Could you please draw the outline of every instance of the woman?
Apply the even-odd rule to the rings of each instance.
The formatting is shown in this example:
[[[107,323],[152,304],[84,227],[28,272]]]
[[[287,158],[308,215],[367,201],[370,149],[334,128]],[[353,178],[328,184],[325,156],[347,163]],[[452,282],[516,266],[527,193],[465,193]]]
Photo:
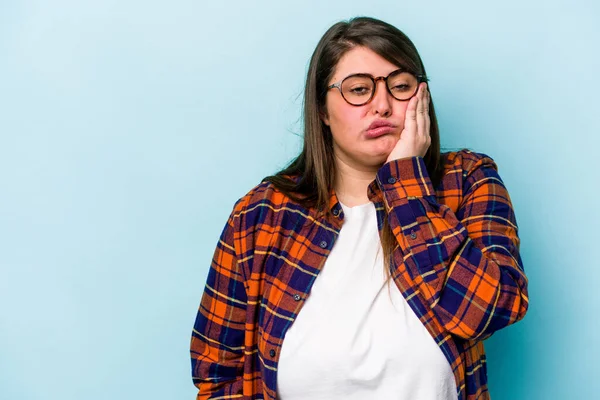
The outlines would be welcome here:
[[[306,80],[304,103],[304,145],[301,154],[284,170],[266,179],[236,203],[215,251],[192,336],[191,349],[193,375],[199,399],[423,399],[489,399],[483,340],[502,328],[522,319],[528,309],[527,282],[519,252],[518,228],[509,195],[490,156],[465,150],[441,154],[434,108],[430,100],[425,69],[414,45],[402,32],[387,23],[369,18],[358,18],[333,25],[321,39],[312,56]]]

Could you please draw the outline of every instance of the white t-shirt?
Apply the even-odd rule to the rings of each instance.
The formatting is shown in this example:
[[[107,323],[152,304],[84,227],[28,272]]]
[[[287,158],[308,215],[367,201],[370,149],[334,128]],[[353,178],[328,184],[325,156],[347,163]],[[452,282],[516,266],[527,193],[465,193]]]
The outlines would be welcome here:
[[[291,327],[286,333],[282,346],[277,373],[277,392],[279,400],[345,400],[386,399],[395,400],[457,400],[456,384],[450,365],[440,349],[408,304],[393,281],[385,282],[381,243],[377,227],[376,212],[373,202],[349,208],[343,204],[344,222],[337,240],[314,284],[307,300]]]

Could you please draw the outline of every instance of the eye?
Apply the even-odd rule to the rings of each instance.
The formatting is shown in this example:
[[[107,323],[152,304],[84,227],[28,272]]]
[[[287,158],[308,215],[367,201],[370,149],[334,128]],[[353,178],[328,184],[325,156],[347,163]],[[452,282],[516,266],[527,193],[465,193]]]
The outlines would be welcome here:
[[[411,94],[417,89],[418,83],[416,76],[406,72],[396,72],[389,76],[388,81],[388,86],[390,91],[396,96],[407,96]]]
[[[400,83],[401,84],[396,84],[392,87],[391,88],[392,91],[397,92],[406,92],[410,90],[411,90],[411,85]]]
[[[356,86],[349,89],[349,93],[353,95],[368,95],[370,92],[370,88],[367,86]]]
[[[368,77],[360,75],[357,75],[348,77],[343,81],[342,85],[342,89],[343,93],[347,96],[359,98],[360,97],[367,97],[371,95],[373,88],[371,79]]]

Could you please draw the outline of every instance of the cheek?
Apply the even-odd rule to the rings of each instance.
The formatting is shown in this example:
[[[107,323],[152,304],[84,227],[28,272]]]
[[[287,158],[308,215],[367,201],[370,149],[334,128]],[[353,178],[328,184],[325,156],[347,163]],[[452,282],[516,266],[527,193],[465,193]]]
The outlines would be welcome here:
[[[358,133],[362,126],[360,122],[363,118],[363,113],[361,108],[352,106],[345,104],[336,104],[331,107],[329,116],[331,129],[334,134],[343,135],[351,135],[355,132]]]
[[[405,102],[400,102],[398,103],[396,109],[395,107],[394,113],[397,117],[398,123],[399,121],[399,125],[403,130],[405,121],[407,107],[409,102],[407,101],[403,101]]]

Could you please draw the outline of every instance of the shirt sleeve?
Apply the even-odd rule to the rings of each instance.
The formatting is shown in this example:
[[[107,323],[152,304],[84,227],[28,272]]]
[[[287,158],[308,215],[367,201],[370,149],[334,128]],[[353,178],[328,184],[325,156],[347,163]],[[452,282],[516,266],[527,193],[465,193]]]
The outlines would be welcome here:
[[[236,218],[233,211],[223,230],[215,250],[192,333],[190,348],[193,381],[198,390],[197,399],[231,399],[242,398],[242,386],[244,351],[244,340],[247,299],[243,274],[237,255],[234,243],[235,222]]]
[[[378,170],[376,181],[382,191],[391,229],[402,251],[405,266],[435,315],[447,331],[461,338],[484,340],[498,330],[523,318],[528,308],[527,280],[519,252],[520,241],[516,219],[508,192],[497,171],[497,166],[491,158],[479,153],[479,158],[460,176],[455,178],[463,180],[462,201],[456,213],[446,205],[438,203],[423,157],[414,157],[397,160],[387,163]],[[447,190],[447,195],[459,196],[460,187]]]

